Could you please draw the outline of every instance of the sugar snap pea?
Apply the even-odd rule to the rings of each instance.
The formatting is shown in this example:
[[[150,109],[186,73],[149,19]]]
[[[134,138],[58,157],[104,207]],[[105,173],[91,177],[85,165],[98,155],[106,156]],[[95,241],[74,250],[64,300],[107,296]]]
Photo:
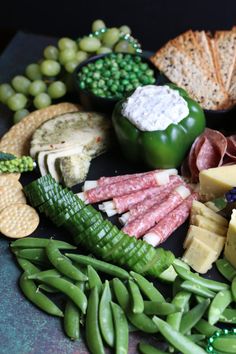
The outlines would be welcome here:
[[[139,288],[134,281],[130,280],[128,282],[130,294],[131,298],[132,310],[134,313],[142,313],[144,309],[144,304],[142,296],[140,292]]]
[[[164,302],[150,301],[144,301],[144,310],[143,312],[148,315],[153,315],[166,316],[170,314],[176,313],[177,311],[181,311],[181,309],[175,305],[171,303]]]
[[[210,303],[210,301],[211,300],[207,299],[205,301],[198,304],[185,314],[183,316],[180,325],[180,331],[182,334],[186,334],[189,330],[193,328],[196,323],[202,318],[208,307]]]
[[[89,289],[91,289],[95,286],[97,286],[99,295],[102,289],[102,282],[100,277],[96,271],[92,266],[88,265],[87,267],[87,271],[88,279]]]
[[[195,295],[195,300],[196,298],[197,303],[200,303],[205,300],[205,297],[199,295]]]
[[[51,239],[47,244],[46,249],[46,253],[48,257],[49,260],[56,269],[63,274],[72,279],[76,281],[84,281],[88,280],[87,276],[81,272],[78,268],[73,265],[70,260],[61,253],[58,249],[55,244]]]
[[[28,237],[26,238],[18,239],[12,242],[11,241],[10,247],[29,248],[42,248],[46,247],[50,239],[46,238],[38,238]],[[74,246],[66,242],[58,240],[53,240],[54,243],[58,249],[76,249],[76,246]]]
[[[185,354],[206,354],[205,350],[200,347],[194,343],[189,339],[178,331],[177,331],[171,326],[167,323],[159,318],[155,316],[153,318],[154,323],[156,324],[158,328],[161,333],[170,344],[182,353]]]
[[[146,278],[139,274],[132,271],[130,273],[133,278],[139,287],[142,293],[150,300],[154,301],[165,302],[165,300],[163,296],[153,284],[154,283],[149,282]]]
[[[220,315],[219,322],[227,323],[236,324],[236,309],[232,309],[228,308],[224,310],[223,314]]]
[[[236,303],[236,275],[233,279],[231,286],[231,290],[233,299]]]
[[[195,283],[192,281],[187,280],[183,282],[182,281],[180,288],[181,286],[181,289],[188,291],[194,294],[202,296],[206,298],[214,298],[215,294],[216,293],[203,286],[197,283]]]
[[[215,339],[213,344],[213,348],[218,352],[230,353],[235,354],[236,352],[236,340],[235,336],[230,335],[228,336],[217,338]]]
[[[224,258],[220,259],[219,258],[216,262],[216,266],[218,270],[227,280],[231,282],[236,275],[236,269]]]
[[[175,297],[177,293],[180,293],[178,292],[182,291],[181,284],[183,283],[183,279],[181,278],[177,275],[177,277],[176,277],[172,287],[172,296]]]
[[[70,339],[74,340],[79,339],[80,335],[80,322],[81,314],[79,309],[71,300],[67,300],[64,313],[64,321],[63,323],[65,332]],[[79,287],[83,292],[84,289],[84,283],[82,282],[77,282],[75,285]]]
[[[63,312],[46,296],[41,292],[38,289],[33,280],[29,280],[28,278],[29,272],[25,271],[21,276],[20,279],[19,284],[22,291],[26,298],[27,298],[35,305],[47,313],[56,316],[63,317]]]
[[[140,353],[145,354],[165,354],[167,353],[159,349],[154,347],[151,345],[146,343],[140,342],[138,348]]]
[[[115,353],[118,354],[122,353],[123,354],[127,354],[128,352],[129,333],[127,320],[124,312],[120,306],[112,302],[111,301],[111,306],[113,317],[115,329],[115,339],[116,337],[115,344]]]
[[[219,328],[215,326],[209,324],[208,321],[207,321],[202,318],[195,324],[194,328],[199,332],[204,335],[208,337],[212,336],[215,332],[219,330]]]
[[[207,279],[200,276],[196,273],[194,273],[179,266],[175,264],[174,263],[174,267],[177,273],[182,279],[191,281],[194,283],[207,288],[214,291],[219,291],[224,290],[229,288],[229,285],[225,283],[216,281],[214,280]]]
[[[119,304],[125,313],[131,323],[132,324],[137,328],[142,331],[148,333],[156,333],[157,331],[157,327],[149,317],[143,313],[139,314],[135,314],[131,311],[130,306],[130,298],[129,293],[126,287],[121,281],[120,279],[116,278],[114,278],[112,282],[114,292]]]
[[[99,322],[102,336],[105,342],[111,347],[113,347],[115,342],[114,337],[115,337],[114,332],[114,327],[113,323],[111,306],[110,305],[112,298],[109,282],[110,281],[106,280],[105,284],[100,301],[99,306]]]
[[[86,341],[89,349],[92,354],[105,354],[105,352],[99,327],[98,316],[99,297],[97,288],[96,286],[91,289],[91,290],[88,301],[88,306],[86,316],[85,330],[86,336]]]
[[[48,277],[61,277],[61,273],[59,272],[55,269],[47,269],[49,270],[42,271],[30,274],[28,277],[28,279],[41,280],[45,277],[47,278]]]
[[[177,311],[171,314],[169,314],[166,320],[168,324],[172,326],[174,329],[179,330],[180,324],[183,314],[186,304],[189,303],[190,297],[191,297],[191,293],[184,291],[179,291],[175,296],[172,301],[172,304],[180,308],[180,311]]]
[[[38,279],[47,284],[52,286],[60,291],[66,295],[81,309],[82,313],[86,313],[87,303],[87,299],[85,295],[79,288],[69,281],[65,279],[59,277],[47,276],[49,277],[42,276],[44,277],[40,277],[39,273],[35,275],[35,279]]]
[[[205,340],[206,336],[202,334],[192,334],[190,335],[186,335],[186,337],[195,343],[198,343],[200,341]]]
[[[113,276],[118,277],[122,279],[128,279],[129,277],[129,273],[125,270],[119,267],[103,261],[96,259],[92,257],[75,254],[64,254],[73,261],[80,264],[86,265],[90,265],[95,269],[97,270]]]
[[[48,258],[47,256],[44,248],[32,248],[20,249],[16,248],[18,249],[14,249],[14,252],[17,257],[24,258],[29,260],[33,262],[34,261],[39,261],[44,263],[49,263]]]
[[[233,300],[232,294],[230,290],[226,290],[218,292],[212,301],[209,308],[208,315],[208,322],[212,325],[213,325],[218,321],[220,316],[228,306]]]

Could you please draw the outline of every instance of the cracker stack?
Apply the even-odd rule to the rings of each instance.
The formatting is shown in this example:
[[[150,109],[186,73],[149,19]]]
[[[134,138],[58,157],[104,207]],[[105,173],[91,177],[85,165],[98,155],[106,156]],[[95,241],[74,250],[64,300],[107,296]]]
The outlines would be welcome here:
[[[213,110],[227,109],[236,103],[236,26],[231,31],[216,31],[214,37],[204,31],[194,31],[190,30],[167,42],[151,59],[161,72],[172,82],[185,89],[193,99],[200,103],[204,109]]]

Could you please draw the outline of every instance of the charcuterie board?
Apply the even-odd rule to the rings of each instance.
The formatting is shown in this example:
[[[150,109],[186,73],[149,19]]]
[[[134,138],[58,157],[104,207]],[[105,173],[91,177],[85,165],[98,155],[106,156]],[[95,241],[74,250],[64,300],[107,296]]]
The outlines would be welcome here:
[[[64,336],[62,329],[62,325],[59,321],[44,314],[38,310],[24,299],[17,285],[17,280],[19,276],[20,272],[9,249],[9,241],[1,236],[0,245],[0,314],[1,318],[0,327],[0,353],[39,354],[48,353],[67,354],[78,353],[82,354],[88,352],[86,347],[83,341],[72,342]],[[30,62],[38,58],[44,47],[48,44],[54,43],[56,39],[32,35],[20,32],[18,33],[0,58],[0,65],[1,81],[8,80],[17,73],[22,71],[25,66]],[[92,180],[97,179],[101,176],[110,176],[128,173],[132,173],[145,171],[145,167],[141,165],[132,165],[124,159],[116,145],[109,151],[93,160],[89,171],[88,178]],[[41,217],[40,224],[33,236],[53,237],[71,242],[70,236],[62,229],[56,228],[48,219]],[[176,230],[168,240],[163,244],[163,248],[170,250],[174,253],[176,257],[180,257],[183,252],[182,244],[185,237],[188,225],[186,224]],[[0,108],[0,136],[11,127],[11,116],[8,111],[2,106]],[[145,335],[135,332],[130,334],[130,348],[129,353],[137,353],[136,344]],[[36,169],[33,173],[23,175],[21,179],[22,184],[25,185],[40,176]],[[223,280],[217,270],[213,267],[206,276],[212,279]],[[161,290],[167,297],[170,296],[171,289],[168,285],[160,284]],[[145,336],[146,340],[155,343],[156,339],[151,336]],[[72,189],[76,192],[80,192],[80,186],[78,185]],[[117,224],[117,218],[116,216],[111,219],[113,223]],[[31,48],[29,52],[26,48]]]

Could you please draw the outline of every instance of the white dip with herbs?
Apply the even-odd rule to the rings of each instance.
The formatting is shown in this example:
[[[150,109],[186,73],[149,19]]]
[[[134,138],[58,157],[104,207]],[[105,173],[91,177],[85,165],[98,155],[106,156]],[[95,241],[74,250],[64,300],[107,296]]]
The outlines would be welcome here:
[[[177,90],[172,89],[168,86],[164,86],[146,85],[148,86],[138,87],[122,106],[122,114],[141,131],[147,131],[164,130],[172,123],[178,124],[182,119],[188,116],[189,112],[187,102],[182,98]]]

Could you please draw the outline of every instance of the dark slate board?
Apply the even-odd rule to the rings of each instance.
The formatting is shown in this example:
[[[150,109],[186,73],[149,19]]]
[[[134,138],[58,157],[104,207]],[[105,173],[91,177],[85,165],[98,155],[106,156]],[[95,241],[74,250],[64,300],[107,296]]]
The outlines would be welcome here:
[[[60,319],[49,316],[38,310],[25,299],[18,288],[18,278],[21,273],[9,249],[9,240],[1,236],[0,241],[0,341],[0,354],[7,354],[11,353],[20,354],[83,354],[88,352],[83,340],[75,342],[70,341],[64,334],[61,320]],[[9,81],[14,75],[23,73],[26,65],[38,60],[41,57],[43,48],[47,45],[56,43],[56,39],[22,32],[18,32],[0,58],[0,82]],[[120,154],[118,149],[113,148],[113,150],[93,160],[89,173],[88,179],[96,179],[103,175],[107,176],[112,175],[136,172],[145,170],[143,166],[134,166],[128,163]],[[62,229],[55,228],[49,220],[41,216],[41,222],[34,236],[48,237],[52,236],[66,240],[71,241],[70,236]],[[176,256],[181,256],[183,251],[182,244],[186,234],[187,224],[178,229],[163,245],[164,248],[172,250]],[[142,338],[154,344],[158,341],[157,336],[145,335],[137,332],[130,334],[130,347],[129,354],[137,353],[137,344]],[[11,125],[11,121],[12,115],[4,106],[0,105],[0,135],[6,132]],[[21,182],[25,185],[40,175],[35,172],[30,174],[26,174],[22,176]],[[158,287],[164,292],[167,297],[171,295],[171,288],[167,285],[158,283]],[[216,269],[212,269],[206,277],[217,279],[222,279]],[[116,217],[112,221],[117,222]]]

